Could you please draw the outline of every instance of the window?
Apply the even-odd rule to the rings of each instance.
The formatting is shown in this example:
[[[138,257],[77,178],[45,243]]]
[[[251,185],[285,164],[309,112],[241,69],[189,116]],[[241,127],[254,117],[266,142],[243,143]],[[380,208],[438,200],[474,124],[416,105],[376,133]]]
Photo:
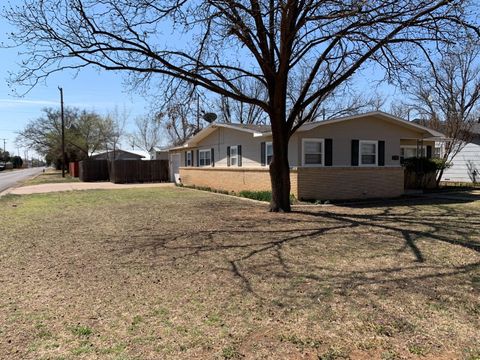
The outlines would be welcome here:
[[[230,149],[230,165],[233,166],[238,166],[238,146],[231,146]]]
[[[303,156],[302,160],[304,166],[316,166],[324,164],[324,139],[303,139],[302,142]]]
[[[186,160],[186,165],[188,166],[192,166],[192,151],[188,151],[186,154],[187,159]]]
[[[266,161],[266,165],[268,165],[271,163],[273,155],[273,147],[272,142],[266,142],[265,145],[265,151]]]
[[[359,164],[365,166],[377,165],[378,157],[378,142],[376,141],[360,141],[359,146]]]
[[[210,149],[208,150],[200,150],[199,153],[199,166],[210,166],[211,164],[211,151]]]
[[[425,157],[426,155],[425,151],[425,147],[418,147],[415,145],[407,145],[405,146],[401,146],[400,150],[401,152],[401,159],[405,159],[418,156]]]

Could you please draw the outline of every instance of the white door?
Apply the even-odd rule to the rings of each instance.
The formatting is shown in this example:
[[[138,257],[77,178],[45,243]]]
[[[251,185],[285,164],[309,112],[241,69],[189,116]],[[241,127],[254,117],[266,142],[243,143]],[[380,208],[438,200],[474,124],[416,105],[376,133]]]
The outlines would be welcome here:
[[[170,163],[171,165],[171,181],[177,183],[179,183],[180,176],[179,171],[181,159],[181,154],[172,154]]]

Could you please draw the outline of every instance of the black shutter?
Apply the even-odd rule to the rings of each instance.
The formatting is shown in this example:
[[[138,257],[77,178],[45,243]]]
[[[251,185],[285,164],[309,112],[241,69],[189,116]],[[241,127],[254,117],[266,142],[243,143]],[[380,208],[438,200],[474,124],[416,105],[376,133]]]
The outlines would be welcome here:
[[[185,167],[189,166],[188,165],[187,159],[188,155],[188,153],[186,150],[184,153],[184,159]]]
[[[227,149],[227,166],[230,166],[230,146],[228,146]]]
[[[197,149],[196,152],[196,165],[198,168],[200,164],[199,163],[199,149]]]
[[[332,147],[333,143],[332,139],[325,139],[325,166],[332,166],[333,162],[333,158]]]
[[[378,166],[385,166],[385,141],[378,141]]]
[[[359,140],[352,139],[351,144],[351,165],[354,166],[358,166],[359,164]]]
[[[215,148],[211,148],[211,166],[214,167],[215,165],[214,149]]]
[[[266,166],[266,144],[265,142],[261,142],[260,144],[261,148],[261,166]]]
[[[429,159],[433,158],[432,157],[432,147],[431,145],[427,145],[426,150],[426,157]]]
[[[242,147],[243,146],[239,145],[237,147],[238,161],[237,159],[238,165],[240,168],[242,165]]]

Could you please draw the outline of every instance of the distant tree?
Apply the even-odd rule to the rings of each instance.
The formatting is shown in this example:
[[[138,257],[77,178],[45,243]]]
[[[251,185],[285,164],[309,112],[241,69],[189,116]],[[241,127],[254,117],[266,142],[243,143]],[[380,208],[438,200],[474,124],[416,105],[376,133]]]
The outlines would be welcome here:
[[[272,129],[273,158],[270,167],[272,191],[271,211],[290,211],[290,168],[288,160],[288,140],[303,123],[312,119],[327,97],[364,67],[373,62],[383,67],[387,77],[393,78],[406,68],[422,62],[422,49],[432,53],[445,42],[463,41],[459,38],[472,30],[478,36],[478,2],[463,0],[435,0],[429,1],[407,0],[336,1],[328,0],[208,0],[204,1],[154,0],[123,1],[115,0],[23,0],[21,5],[8,7],[3,14],[17,29],[11,36],[12,41],[27,48],[23,56],[23,68],[12,81],[32,87],[51,74],[69,69],[77,70],[89,65],[112,71],[124,71],[131,75],[131,84],[166,82],[174,78],[225,97],[262,108],[268,116]],[[247,78],[263,87],[267,96],[259,99],[237,87],[236,83],[239,78]]]
[[[23,165],[23,159],[19,156],[13,156],[11,159],[11,161],[13,165],[14,168],[21,168]]]
[[[131,136],[131,140],[133,144],[146,151],[149,151],[152,147],[156,146],[160,143],[162,135],[162,114],[160,113],[154,116],[143,116],[135,118],[135,129]]]
[[[7,151],[0,150],[0,162],[3,164],[7,162],[11,161],[11,157],[9,152]]]
[[[431,59],[426,70],[413,72],[407,91],[412,101],[412,108],[419,117],[427,125],[443,133],[447,138],[443,143],[443,152],[442,159],[446,162],[450,162],[462,149],[471,138],[471,129],[474,123],[478,121],[480,114],[480,45],[475,40],[451,47],[441,54],[437,60]],[[443,176],[443,168],[437,174],[437,186]]]
[[[104,141],[103,131],[106,121],[96,113],[72,108],[65,108],[65,148],[66,156],[68,161],[78,161],[88,158],[94,152],[101,148]],[[48,163],[54,163],[57,167],[61,166],[62,157],[61,148],[61,126],[60,109],[47,108],[42,110],[43,115],[36,119],[29,122],[24,129],[19,132],[16,141],[20,146],[34,149],[39,154],[45,157]]]
[[[111,153],[111,159],[116,159],[116,151],[125,135],[125,127],[128,121],[130,115],[128,110],[125,108],[121,109],[116,106],[105,118],[101,126],[100,135],[102,139],[104,147],[107,152],[107,158],[109,158]]]

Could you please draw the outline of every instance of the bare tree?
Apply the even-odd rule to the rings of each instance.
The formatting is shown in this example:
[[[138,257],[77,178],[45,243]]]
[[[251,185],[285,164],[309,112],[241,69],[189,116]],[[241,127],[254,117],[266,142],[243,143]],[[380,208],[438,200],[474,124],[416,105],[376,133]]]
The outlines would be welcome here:
[[[176,102],[169,105],[165,114],[163,115],[166,119],[165,124],[165,128],[170,139],[171,144],[175,146],[183,144],[188,139],[202,129],[201,123],[198,123],[196,117],[192,117],[191,107],[188,103],[180,102]]]
[[[102,0],[24,0],[22,5],[7,8],[3,14],[18,30],[10,37],[15,43],[27,46],[22,69],[13,80],[17,83],[32,86],[54,72],[94,65],[105,70],[126,71],[135,77],[134,84],[176,78],[228,98],[260,107],[268,116],[272,129],[274,155],[270,167],[272,190],[271,211],[290,211],[290,172],[288,160],[288,145],[291,135],[306,121],[310,120],[330,94],[371,61],[380,64],[390,78],[418,59],[417,49],[426,47],[431,40],[437,42],[456,39],[468,31],[478,32],[476,19],[469,10],[478,11],[478,4],[465,0],[434,0],[430,1],[406,0],[339,1],[325,0],[212,0],[198,1],[176,0],[140,0],[136,1]],[[259,99],[243,92],[235,83],[241,78],[247,78],[263,87],[267,95],[266,99]],[[178,33],[186,45],[178,43]],[[173,36],[163,35],[174,31]]]
[[[119,147],[121,141],[125,135],[125,126],[128,121],[129,115],[129,111],[124,107],[121,111],[118,107],[114,107],[116,108],[110,112],[106,116],[101,130],[107,155],[107,159],[116,159],[116,151]]]
[[[135,118],[135,131],[131,135],[131,139],[135,145],[146,151],[150,151],[151,148],[156,146],[160,143],[162,134],[162,114],[160,113],[154,116],[143,116]]]
[[[429,68],[425,71],[413,72],[411,86],[406,88],[412,100],[412,108],[427,125],[445,134],[447,139],[443,143],[443,153],[442,158],[444,162],[450,162],[462,149],[471,138],[471,128],[480,117],[480,68],[479,64],[480,58],[480,44],[472,41],[465,44],[459,45],[450,48],[440,55],[439,59],[428,62]],[[438,172],[436,180],[438,185],[443,174],[443,169]]]
[[[385,102],[385,98],[376,93],[369,97],[352,90],[344,89],[336,91],[322,103],[322,108],[318,110],[316,115],[310,121],[324,120],[355,115],[370,111],[377,111],[381,109]]]
[[[242,102],[243,101],[234,100],[226,96],[221,96],[217,103],[219,115],[219,121],[226,123],[257,124],[264,124],[270,121],[262,108],[254,104]],[[249,94],[250,97],[258,99],[265,100],[267,97],[264,86],[255,81],[248,81],[251,79],[243,78],[235,82],[237,87],[243,94]]]

